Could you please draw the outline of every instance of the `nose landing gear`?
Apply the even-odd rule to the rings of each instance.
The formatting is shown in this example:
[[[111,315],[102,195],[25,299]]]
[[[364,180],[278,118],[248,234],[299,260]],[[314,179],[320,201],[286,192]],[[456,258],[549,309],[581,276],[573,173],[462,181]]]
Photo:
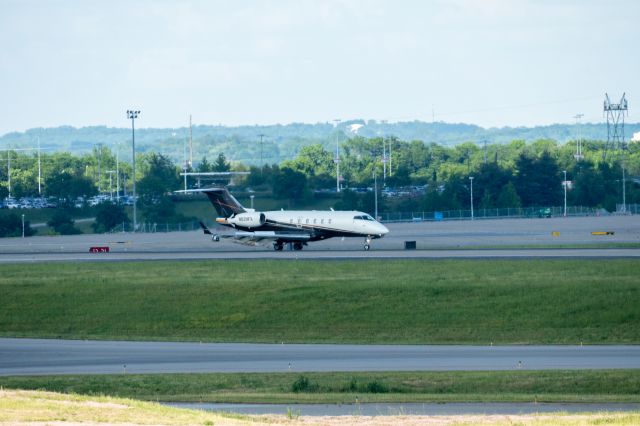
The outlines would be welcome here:
[[[275,251],[282,251],[283,249],[283,243],[281,242],[274,242],[273,245]]]
[[[371,236],[367,236],[365,239],[364,245],[364,249],[365,251],[369,251],[370,249]]]

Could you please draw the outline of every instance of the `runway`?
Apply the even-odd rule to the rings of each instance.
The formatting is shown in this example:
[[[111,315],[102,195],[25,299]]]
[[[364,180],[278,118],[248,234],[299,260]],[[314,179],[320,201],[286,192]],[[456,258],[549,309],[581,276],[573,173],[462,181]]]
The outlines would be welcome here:
[[[231,344],[58,340],[0,338],[0,375],[118,374],[129,373],[257,372],[390,371],[502,370],[605,369],[640,368],[640,346],[489,346],[345,345],[257,344]]]
[[[116,253],[82,254],[73,252],[57,253],[21,254],[9,254],[0,256],[0,263],[69,262],[117,262],[122,261],[185,260],[244,259],[321,260],[410,259],[512,259],[535,258],[539,259],[550,258],[640,258],[640,250],[631,248],[611,249],[562,249],[546,248],[542,249],[504,249],[458,250],[454,249],[402,251],[398,250],[384,250],[364,252],[342,250],[334,251],[307,250],[300,252],[288,252],[282,253],[267,251],[256,251],[252,252],[240,251],[214,252],[136,252]]]
[[[454,258],[639,258],[640,252],[640,218],[636,216],[610,216],[606,217],[580,217],[541,219],[517,219],[404,223],[389,223],[390,234],[372,242],[372,251],[364,252],[362,238],[338,238],[311,243],[302,251],[275,252],[268,246],[249,247],[226,241],[216,243],[199,231],[145,234],[133,234],[125,233],[0,239],[0,263],[75,261],[91,262],[102,261],[188,260],[227,259],[363,259],[408,258],[431,259]],[[89,247],[109,247],[109,253],[89,253]],[[404,250],[404,241],[415,241],[417,250]],[[610,244],[627,245],[632,247],[611,247]],[[593,235],[592,232],[605,232],[605,235]],[[610,248],[602,248],[603,243]]]

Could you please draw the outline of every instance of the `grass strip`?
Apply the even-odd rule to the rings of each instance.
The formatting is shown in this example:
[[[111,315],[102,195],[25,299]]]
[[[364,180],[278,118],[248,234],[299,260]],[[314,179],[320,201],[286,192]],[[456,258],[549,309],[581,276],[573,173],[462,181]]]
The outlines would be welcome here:
[[[226,373],[192,374],[106,375],[42,376],[0,377],[0,387],[7,389],[45,390],[56,392],[89,395],[106,395],[155,401],[190,402],[285,403],[415,402],[640,402],[640,370],[562,370],[556,371],[387,372],[293,373]]]
[[[612,260],[403,260],[329,261],[224,261],[101,263],[62,263],[0,266],[0,336],[137,340],[180,340],[222,342],[380,343],[527,344],[581,344],[640,343],[640,261],[628,259]]]

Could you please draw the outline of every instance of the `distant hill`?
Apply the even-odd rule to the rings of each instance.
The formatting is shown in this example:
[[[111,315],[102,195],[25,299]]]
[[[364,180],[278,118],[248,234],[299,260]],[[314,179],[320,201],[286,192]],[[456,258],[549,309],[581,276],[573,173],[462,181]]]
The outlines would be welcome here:
[[[531,141],[541,139],[552,139],[562,143],[573,140],[581,133],[583,139],[594,140],[605,140],[607,134],[606,123],[589,123],[580,125],[558,124],[545,126],[488,128],[468,124],[438,122],[430,123],[419,121],[391,123],[360,120],[342,122],[337,129],[330,123],[318,123],[314,124],[294,123],[284,125],[248,126],[231,127],[207,125],[193,126],[194,160],[200,160],[204,155],[211,160],[223,151],[229,159],[249,164],[259,164],[261,151],[259,134],[265,134],[262,153],[264,163],[278,163],[283,160],[293,158],[302,146],[319,143],[331,150],[335,149],[336,136],[342,140],[357,135],[365,137],[392,136],[404,141],[418,140],[452,146],[463,142],[488,143],[506,143],[516,140]],[[41,147],[50,151],[67,151],[76,154],[90,152],[96,144],[102,143],[114,150],[119,143],[122,155],[126,159],[130,149],[131,133],[130,128],[112,128],[104,126],[96,126],[77,128],[68,125],[54,128],[36,128],[21,132],[11,132],[0,137],[0,149],[36,147],[39,138]],[[189,128],[141,128],[136,130],[136,147],[139,152],[157,151],[169,156],[177,162],[182,162],[184,145],[188,142]],[[627,139],[640,130],[640,122],[624,126]]]

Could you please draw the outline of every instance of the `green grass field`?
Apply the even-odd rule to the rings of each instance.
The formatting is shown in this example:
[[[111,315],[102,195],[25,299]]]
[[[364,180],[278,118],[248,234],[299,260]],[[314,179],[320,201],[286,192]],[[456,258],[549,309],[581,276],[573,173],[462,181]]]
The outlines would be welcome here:
[[[155,401],[263,403],[353,403],[357,397],[359,402],[610,402],[640,402],[640,370],[562,370],[558,371],[392,372],[302,373],[234,373],[188,374],[110,375],[84,375],[28,377],[0,377],[0,387],[7,389],[43,390],[84,395],[106,395]]]
[[[229,342],[442,343],[489,344],[523,343],[588,344],[640,343],[640,263],[635,260],[464,260],[266,261],[245,261],[149,262],[125,263],[67,263],[0,266],[0,336],[154,340],[179,340]]]

